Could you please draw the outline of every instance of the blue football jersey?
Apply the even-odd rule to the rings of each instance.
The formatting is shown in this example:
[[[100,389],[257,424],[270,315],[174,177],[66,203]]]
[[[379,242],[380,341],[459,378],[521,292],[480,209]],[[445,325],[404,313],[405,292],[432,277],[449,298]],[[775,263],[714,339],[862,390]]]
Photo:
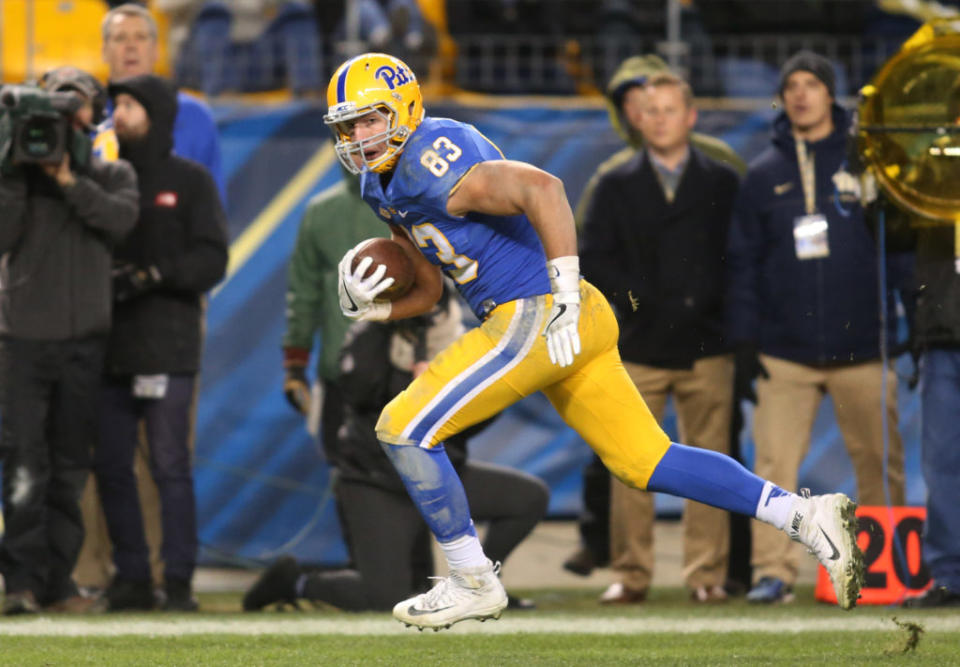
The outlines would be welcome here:
[[[504,159],[499,149],[471,125],[448,119],[427,117],[412,135],[400,156],[389,184],[383,189],[379,174],[367,171],[361,175],[362,197],[381,218],[404,229],[430,262],[440,266],[453,281],[476,315],[482,319],[495,305],[526,297],[549,293],[550,287],[545,265],[546,259],[539,237],[525,216],[495,216],[473,213],[460,217],[450,215],[445,208],[450,192],[475,165],[483,161]]]

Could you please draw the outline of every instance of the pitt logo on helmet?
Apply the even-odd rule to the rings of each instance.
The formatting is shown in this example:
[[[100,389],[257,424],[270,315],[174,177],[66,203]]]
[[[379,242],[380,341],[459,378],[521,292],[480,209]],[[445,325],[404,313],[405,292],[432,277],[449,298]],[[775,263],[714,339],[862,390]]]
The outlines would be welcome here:
[[[392,91],[398,85],[402,85],[408,82],[411,75],[408,76],[407,71],[402,67],[397,67],[396,70],[392,67],[388,66],[382,66],[375,72],[375,78],[381,78]]]
[[[330,127],[336,139],[335,149],[339,159],[347,170],[356,175],[365,168],[378,173],[386,172],[393,168],[411,134],[420,124],[424,116],[421,91],[412,70],[396,57],[380,53],[367,53],[348,60],[339,67],[330,80],[327,93],[328,111],[324,118],[325,124]],[[355,139],[353,135],[357,120],[374,113],[384,120],[386,129],[371,136]]]

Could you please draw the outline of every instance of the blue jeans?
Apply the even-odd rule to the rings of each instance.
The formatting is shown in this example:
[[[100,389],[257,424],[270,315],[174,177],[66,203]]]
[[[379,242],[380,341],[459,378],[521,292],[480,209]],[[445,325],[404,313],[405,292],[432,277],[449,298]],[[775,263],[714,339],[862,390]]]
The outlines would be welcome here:
[[[94,457],[94,471],[112,545],[118,579],[129,581],[150,581],[149,559],[140,504],[133,469],[139,422],[144,422],[149,450],[150,469],[159,491],[163,539],[161,553],[165,565],[164,574],[166,580],[190,581],[195,569],[198,546],[195,496],[192,469],[192,459],[189,447],[191,414],[195,382],[194,375],[171,375],[165,396],[159,400],[133,397],[130,377],[106,379],[101,394],[101,435]]]
[[[942,585],[955,592],[960,592],[960,418],[960,349],[933,348],[924,355],[921,372],[922,388],[922,468],[928,492],[927,501],[927,518],[923,538],[924,558],[937,585]]]

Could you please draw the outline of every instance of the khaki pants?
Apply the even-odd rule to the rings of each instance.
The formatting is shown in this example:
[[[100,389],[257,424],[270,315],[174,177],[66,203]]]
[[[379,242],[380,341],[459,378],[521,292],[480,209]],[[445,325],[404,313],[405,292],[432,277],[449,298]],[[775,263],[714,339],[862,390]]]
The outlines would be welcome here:
[[[729,453],[729,432],[732,409],[733,363],[730,356],[715,356],[699,360],[688,370],[664,369],[624,362],[624,366],[657,421],[662,422],[668,396],[673,394],[681,441],[685,444],[724,453]],[[650,586],[654,559],[653,543],[654,509],[653,494],[626,486],[614,477],[611,492],[611,567],[619,572],[624,586],[636,590],[646,590]],[[684,576],[688,587],[721,585],[725,582],[729,549],[728,512],[687,500],[684,509]]]
[[[809,450],[812,427],[824,394],[829,393],[833,400],[837,422],[853,465],[857,482],[857,503],[865,505],[886,505],[883,476],[883,447],[881,409],[882,366],[879,361],[829,368],[817,368],[761,354],[761,361],[769,373],[769,379],[758,378],[756,390],[758,401],[754,416],[754,435],[756,450],[755,473],[789,491],[796,491],[799,467]],[[755,579],[773,576],[791,585],[795,582],[802,548],[783,532],[760,522],[752,522],[752,561]],[[887,410],[889,425],[889,448],[887,480],[893,505],[902,505],[904,501],[903,447],[899,431],[896,395],[896,373],[887,368]]]

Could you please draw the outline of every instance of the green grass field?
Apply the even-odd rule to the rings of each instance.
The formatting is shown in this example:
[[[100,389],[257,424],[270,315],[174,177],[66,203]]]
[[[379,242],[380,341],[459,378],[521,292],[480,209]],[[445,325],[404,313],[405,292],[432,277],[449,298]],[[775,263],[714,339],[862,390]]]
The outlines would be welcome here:
[[[201,595],[203,612],[195,615],[145,614],[116,614],[87,617],[45,617],[0,619],[0,665],[457,665],[822,664],[866,665],[881,664],[940,665],[960,664],[960,609],[921,612],[879,607],[860,607],[848,613],[813,601],[810,588],[800,590],[796,604],[759,608],[738,600],[710,607],[689,604],[680,589],[655,591],[648,603],[627,608],[602,608],[595,603],[597,590],[544,590],[517,591],[538,601],[538,611],[505,613],[499,622],[466,621],[439,633],[405,628],[386,614],[349,614],[323,609],[239,614],[239,595]],[[911,622],[923,632],[909,630]]]

